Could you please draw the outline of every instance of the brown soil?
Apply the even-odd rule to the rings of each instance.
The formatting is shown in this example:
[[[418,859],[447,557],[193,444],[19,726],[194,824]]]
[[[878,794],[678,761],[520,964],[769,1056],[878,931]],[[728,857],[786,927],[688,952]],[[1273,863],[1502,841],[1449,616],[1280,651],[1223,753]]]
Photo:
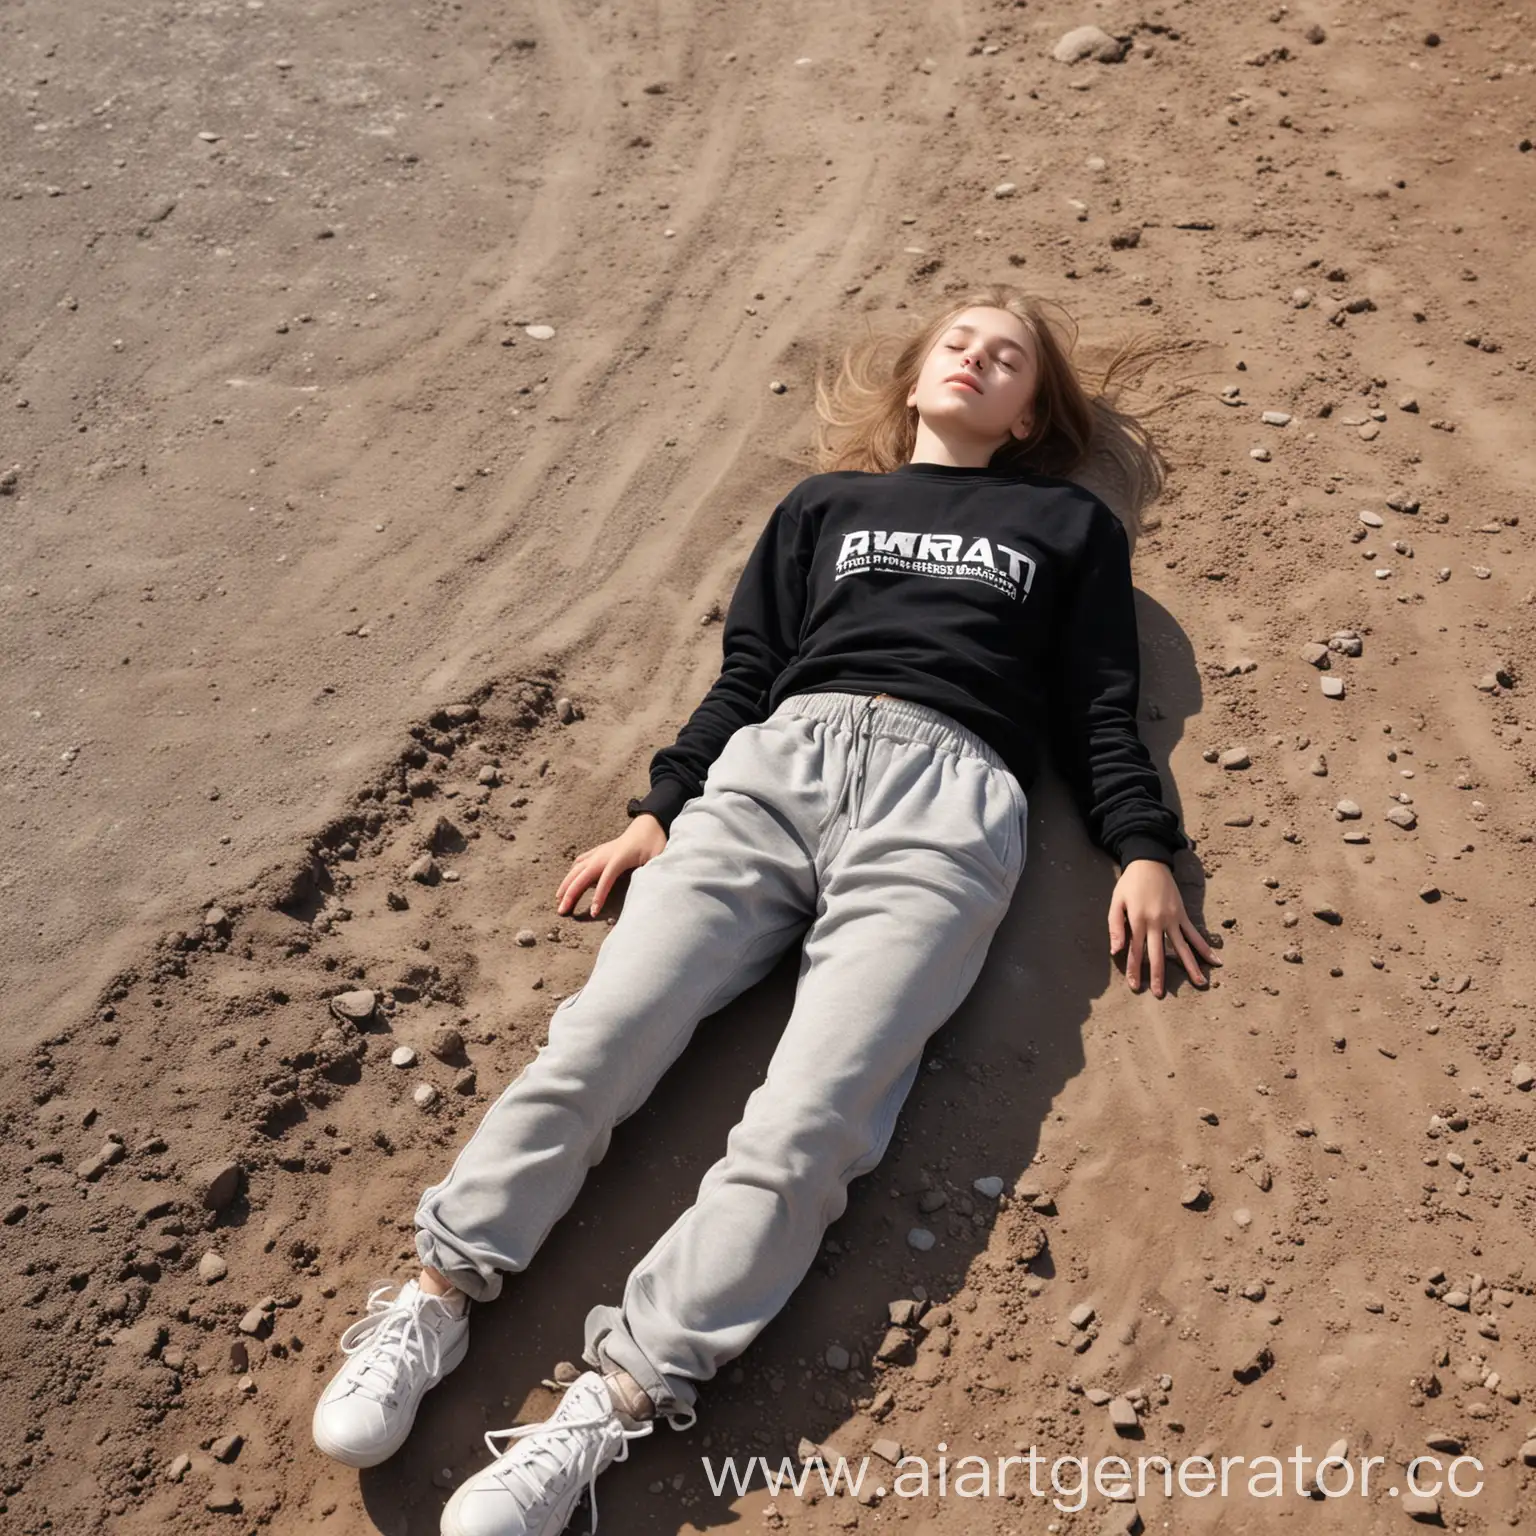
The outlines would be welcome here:
[[[1113,1504],[1062,1515],[1042,1499],[714,1497],[700,1455],[795,1454],[803,1436],[859,1456],[881,1437],[923,1456],[1100,1453],[1382,1455],[1390,1485],[1431,1434],[1454,1435],[1485,1469],[1476,1497],[1440,1496],[1443,1521],[1477,1533],[1531,1518],[1536,1329],[1533,1037],[1532,427],[1533,72],[1529,19],[1492,0],[1334,10],[1182,3],[1097,17],[1131,46],[1121,63],[1056,63],[1050,50],[1085,14],[1041,5],[808,7],[267,3],[51,6],[19,0],[0,17],[0,471],[0,680],[12,729],[0,757],[5,825],[0,1183],[0,1523],[17,1531],[434,1533],[446,1486],[485,1462],[480,1433],[550,1409],[545,1378],[695,1188],[764,1068],[793,992],[794,960],[705,1026],[528,1272],[475,1318],[476,1346],[391,1464],[358,1477],[312,1450],[308,1412],[369,1287],[407,1271],[412,1209],[589,967],[609,917],[556,916],[553,891],[573,855],[622,826],[624,801],[715,675],[721,604],[769,508],[806,471],[812,365],[853,323],[1007,276],[1066,301],[1094,336],[1143,324],[1199,343],[1202,392],[1160,423],[1173,473],[1139,550],[1146,736],[1199,849],[1179,871],[1192,913],[1225,947],[1212,990],[1133,995],[1104,950],[1112,876],[1051,777],[1033,794],[1030,864],[980,983],[934,1045],[886,1166],[865,1181],[792,1304],[705,1394],[697,1430],[656,1435],[599,1484],[601,1529],[613,1536],[727,1528],[1096,1532]],[[1149,1530],[1402,1530],[1409,1518],[1382,1490],[1369,1499],[1141,1498]],[[893,1300],[931,1299],[907,1363],[872,1363]],[[327,999],[365,985],[392,1003],[361,1028],[334,1021]],[[1117,1436],[1098,1390],[1141,1394],[1142,1439]],[[207,1212],[199,1183],[223,1160],[241,1168],[233,1204]],[[1363,644],[1318,672],[1302,651],[1348,628]],[[404,871],[429,844],[456,879],[421,886]],[[440,1023],[463,1030],[465,1061],[426,1054]],[[237,1325],[275,1297],[256,1338]]]

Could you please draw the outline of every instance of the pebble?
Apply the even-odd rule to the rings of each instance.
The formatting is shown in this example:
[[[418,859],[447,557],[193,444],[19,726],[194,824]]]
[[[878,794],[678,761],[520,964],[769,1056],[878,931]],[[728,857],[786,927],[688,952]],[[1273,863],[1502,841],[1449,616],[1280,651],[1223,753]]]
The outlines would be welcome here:
[[[215,1252],[209,1252],[204,1254],[198,1265],[198,1273],[203,1282],[207,1284],[215,1283],[227,1276],[228,1266],[222,1256]]]
[[[1377,514],[1368,510],[1362,510],[1358,515],[1359,521],[1367,527],[1380,529],[1384,524],[1384,520]]]
[[[1272,410],[1262,412],[1261,419],[1263,423],[1276,426],[1285,426],[1289,424],[1292,418],[1288,413]]]
[[[431,1054],[440,1060],[448,1061],[462,1053],[464,1046],[462,1034],[455,1026],[445,1024],[438,1027],[434,1032],[429,1047]]]
[[[1120,1395],[1111,1399],[1107,1408],[1112,1427],[1122,1435],[1133,1435],[1139,1428],[1140,1421],[1135,1408],[1128,1398]]]
[[[972,1188],[979,1194],[988,1199],[996,1199],[1001,1195],[1005,1187],[1005,1183],[1002,1178],[995,1176],[984,1176],[973,1181]]]
[[[522,947],[531,947],[537,943],[537,935],[532,929],[524,928],[518,931],[515,936],[515,942]]]
[[[435,859],[429,854],[423,854],[410,864],[406,871],[406,877],[428,885],[435,883],[440,877],[440,869]]]
[[[1536,1082],[1536,1070],[1529,1063],[1517,1063],[1512,1071],[1510,1080],[1513,1087],[1521,1091],[1529,1091]]]
[[[376,993],[368,989],[358,989],[336,995],[330,1001],[331,1012],[339,1018],[353,1022],[363,1022],[371,1018],[375,1011],[377,1003]]]
[[[1260,446],[1249,450],[1249,457],[1257,461],[1264,462],[1269,462],[1272,457],[1269,448]]]
[[[554,328],[546,324],[536,323],[523,326],[525,334],[535,340],[548,340],[553,339],[556,333]]]
[[[1335,818],[1339,820],[1348,820],[1359,819],[1363,814],[1361,807],[1354,801],[1347,799],[1342,799],[1335,805],[1334,812]]]
[[[435,1104],[439,1096],[439,1092],[433,1084],[424,1082],[417,1087],[413,1093],[414,1102],[421,1108],[428,1108]]]
[[[835,1344],[827,1347],[824,1356],[826,1365],[834,1371],[841,1372],[848,1370],[851,1363],[851,1357],[848,1350],[842,1346]]]
[[[410,1046],[403,1045],[396,1048],[391,1055],[391,1062],[394,1067],[402,1069],[407,1069],[415,1065],[418,1059],[417,1052]]]
[[[871,1454],[893,1466],[901,1462],[903,1455],[903,1449],[899,1441],[889,1438],[881,1438],[874,1441],[870,1446]]]
[[[181,1453],[170,1462],[166,1469],[165,1475],[168,1481],[179,1483],[191,1467],[192,1463],[190,1455],[186,1453]]]
[[[1221,753],[1218,760],[1221,767],[1227,770],[1237,770],[1249,767],[1252,762],[1248,753],[1244,748],[1230,748]]]
[[[1059,62],[1074,64],[1090,58],[1106,63],[1120,62],[1124,55],[1124,45],[1096,26],[1086,24],[1064,34],[1052,48],[1052,58]]]
[[[913,1227],[907,1234],[906,1240],[909,1246],[915,1250],[924,1252],[932,1249],[936,1241],[934,1234],[930,1231],[921,1227]]]
[[[242,1172],[240,1163],[231,1160],[209,1162],[201,1165],[192,1174],[193,1189],[204,1209],[216,1212],[224,1211],[235,1199],[239,1191]]]
[[[1325,697],[1334,698],[1342,698],[1345,693],[1345,686],[1343,680],[1335,677],[1328,676],[1320,679],[1320,685],[1321,691]]]
[[[215,1440],[209,1448],[209,1452],[216,1460],[226,1463],[234,1461],[243,1445],[243,1436],[238,1433],[232,1433]]]
[[[270,1314],[263,1306],[257,1305],[247,1310],[240,1320],[238,1327],[240,1332],[255,1337],[260,1337],[271,1323]]]
[[[1395,825],[1406,830],[1412,830],[1416,825],[1416,815],[1409,807],[1399,806],[1386,813],[1385,819]]]
[[[1068,1321],[1074,1328],[1085,1329],[1095,1316],[1095,1310],[1091,1304],[1083,1303],[1072,1309],[1068,1316]]]

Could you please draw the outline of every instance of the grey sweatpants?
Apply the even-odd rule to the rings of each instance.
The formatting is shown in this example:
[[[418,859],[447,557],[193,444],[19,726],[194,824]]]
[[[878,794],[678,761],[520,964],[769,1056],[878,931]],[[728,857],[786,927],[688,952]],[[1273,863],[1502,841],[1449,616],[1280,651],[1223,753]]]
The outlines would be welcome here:
[[[983,740],[938,710],[884,695],[822,692],[788,696],[766,720],[737,729],[674,821],[664,851],[632,872],[621,915],[601,944],[586,982],[553,1010],[548,1041],[493,1104],[441,1183],[424,1191],[416,1216],[418,1256],[478,1301],[498,1295],[503,1271],[523,1271],[609,1145],[612,1128],[640,1107],[702,1020],[765,975],[794,939],[806,935],[793,1008],[769,1066],[693,1202],[630,1273],[620,1307],[597,1306],[587,1315],[585,1359],[596,1368],[628,1370],[664,1412],[692,1406],[697,1385],[742,1352],[785,1303],[814,1260],[826,1227],[844,1212],[848,1181],[878,1165],[918,1071],[924,1044],[971,989],[1024,867],[1028,810],[1022,785]]]

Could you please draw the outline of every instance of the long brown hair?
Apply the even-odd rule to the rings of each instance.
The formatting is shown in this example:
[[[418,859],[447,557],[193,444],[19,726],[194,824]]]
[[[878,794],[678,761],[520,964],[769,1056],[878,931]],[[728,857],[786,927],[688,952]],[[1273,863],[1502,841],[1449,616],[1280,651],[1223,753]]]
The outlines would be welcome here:
[[[1186,395],[1201,392],[1196,385],[1179,385],[1134,415],[1119,408],[1123,393],[1140,387],[1149,369],[1190,345],[1149,336],[1134,336],[1120,343],[1094,379],[1078,359],[1079,326],[1062,304],[1006,282],[980,287],[928,318],[880,332],[867,322],[864,336],[845,347],[833,373],[819,363],[815,380],[817,468],[885,473],[910,460],[919,420],[917,410],[905,403],[929,352],[964,310],[982,306],[1006,310],[1022,321],[1035,341],[1039,365],[1033,425],[1027,440],[1011,439],[994,453],[989,467],[1079,480],[1096,491],[1125,522],[1134,540],[1142,512],[1164,488],[1167,462],[1144,426],[1144,419]]]

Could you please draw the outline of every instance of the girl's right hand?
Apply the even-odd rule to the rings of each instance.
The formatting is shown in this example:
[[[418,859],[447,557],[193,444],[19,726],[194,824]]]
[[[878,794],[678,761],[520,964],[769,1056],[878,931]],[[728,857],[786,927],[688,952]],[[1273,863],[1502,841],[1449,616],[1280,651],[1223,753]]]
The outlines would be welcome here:
[[[647,862],[665,848],[668,838],[656,817],[647,812],[633,817],[624,834],[579,854],[556,892],[557,911],[562,914],[570,912],[576,900],[586,888],[596,882],[589,915],[596,917],[614,884],[622,874]]]

